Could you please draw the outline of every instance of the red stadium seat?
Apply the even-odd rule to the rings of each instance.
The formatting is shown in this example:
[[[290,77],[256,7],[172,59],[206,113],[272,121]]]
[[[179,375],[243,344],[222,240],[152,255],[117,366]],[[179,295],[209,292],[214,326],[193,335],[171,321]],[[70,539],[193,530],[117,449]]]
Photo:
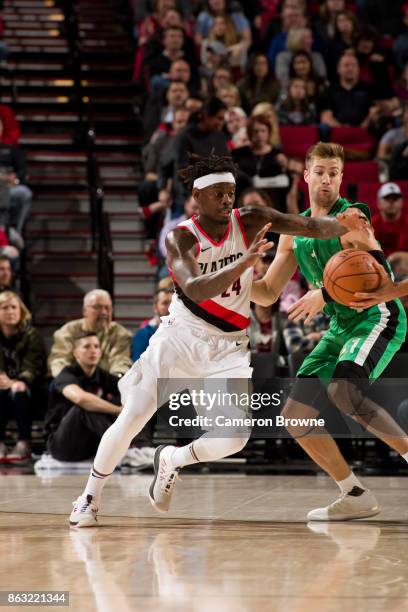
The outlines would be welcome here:
[[[346,159],[371,159],[374,153],[376,141],[364,128],[358,127],[337,127],[331,129],[331,141],[341,144],[345,151]]]
[[[378,182],[379,176],[378,166],[377,162],[373,161],[355,161],[353,162],[346,162],[344,168],[344,181],[348,183],[359,183],[360,181],[369,182]]]
[[[357,189],[357,201],[365,203],[369,205],[373,213],[377,210],[377,193],[381,186],[381,183],[377,181],[378,182],[359,182]]]
[[[288,156],[298,158],[304,160],[305,155],[309,147],[313,145],[319,141],[319,130],[317,126],[279,126],[281,141],[284,153]]]

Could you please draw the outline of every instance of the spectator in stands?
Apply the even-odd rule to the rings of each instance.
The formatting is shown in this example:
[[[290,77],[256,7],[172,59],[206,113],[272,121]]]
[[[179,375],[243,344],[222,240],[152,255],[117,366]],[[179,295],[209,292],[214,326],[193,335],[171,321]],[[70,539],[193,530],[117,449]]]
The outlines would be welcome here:
[[[9,206],[9,223],[13,227],[21,234],[31,206],[32,200],[32,193],[26,184],[26,170],[24,156],[22,152],[15,146],[5,144],[1,142],[3,130],[3,125],[0,119],[0,182],[3,186],[0,192],[0,210]]]
[[[165,77],[157,75],[153,77],[150,82],[152,93],[155,97],[164,97],[170,83],[173,82],[184,82],[190,93],[196,91],[199,87],[199,81],[196,77],[196,75],[192,73],[191,67],[187,61],[183,59],[178,59],[171,63],[168,74]]]
[[[309,99],[316,104],[320,96],[322,96],[325,91],[325,81],[321,79],[315,74],[310,54],[305,51],[298,51],[293,53],[289,68],[289,79],[297,78],[301,78],[306,82],[308,95]]]
[[[313,103],[309,101],[306,84],[303,79],[296,78],[290,80],[289,83],[287,95],[282,98],[277,107],[278,119],[280,125],[312,125],[317,123],[317,112]]]
[[[388,163],[390,159],[394,147],[401,144],[408,139],[408,103],[404,105],[402,115],[402,125],[399,127],[395,127],[387,131],[382,137],[379,143],[377,153],[377,158],[381,161]]]
[[[268,101],[273,104],[277,101],[280,89],[279,83],[269,70],[268,59],[263,53],[257,53],[248,64],[243,78],[238,83],[238,87],[241,96],[243,108],[248,112],[259,102]]]
[[[216,92],[216,97],[220,99],[225,105],[227,109],[235,107],[240,107],[241,103],[240,94],[237,86],[231,84],[220,88]]]
[[[0,254],[0,293],[7,291],[14,291],[13,284],[13,275],[10,260],[6,255]]]
[[[139,183],[138,188],[139,204],[143,213],[146,237],[154,241],[151,249],[155,254],[158,231],[160,231],[166,211],[170,210],[172,202],[171,193],[167,186],[174,173],[175,155],[174,143],[177,135],[187,124],[189,113],[184,108],[175,112],[174,119],[171,125],[163,124],[156,130],[144,151],[145,180]]]
[[[408,213],[403,210],[403,197],[400,187],[395,183],[389,182],[382,185],[377,194],[377,203],[378,213],[373,216],[372,223],[377,240],[379,241],[386,256],[396,251],[408,251]]]
[[[154,52],[150,53],[146,52],[145,62],[150,80],[155,75],[159,75],[167,79],[171,63],[179,59],[185,59],[192,67],[193,63],[193,58],[187,55],[184,49],[185,43],[185,37],[183,29],[178,27],[169,27],[163,31],[162,40],[163,49],[160,53]]]
[[[275,71],[275,64],[277,55],[286,48],[286,43],[288,32],[293,28],[301,28],[306,27],[307,23],[304,10],[302,8],[290,5],[284,5],[282,9],[281,16],[280,31],[271,38],[269,32],[266,36],[266,40],[270,41],[267,53],[269,64],[272,71]]]
[[[189,92],[185,83],[181,81],[171,81],[165,93],[160,89],[151,95],[146,102],[143,119],[143,131],[145,138],[145,142],[148,142],[150,138],[158,126],[162,123],[172,123],[176,111],[184,107],[184,105],[189,96]]]
[[[184,108],[189,112],[189,116],[192,114],[197,112],[201,110],[203,106],[204,102],[203,97],[200,93],[200,95],[196,94],[197,95],[190,95],[190,96],[186,101]]]
[[[175,145],[176,151],[176,168],[177,170],[188,165],[190,158],[190,154],[197,154],[201,156],[208,156],[212,150],[217,155],[228,155],[227,137],[222,131],[224,124],[224,118],[226,107],[222,101],[215,97],[207,100],[200,111],[194,115],[191,115],[189,124],[179,134]]]
[[[111,374],[117,376],[121,376],[131,367],[130,350],[131,334],[122,326],[112,320],[112,301],[108,292],[100,289],[96,289],[89,292],[84,296],[83,307],[83,318],[68,322],[55,332],[53,337],[54,341],[51,350],[48,362],[52,376],[57,377],[64,367],[71,365],[75,338],[87,332],[94,332],[98,337],[102,352],[100,366]]]
[[[358,27],[358,22],[356,16],[349,11],[341,11],[335,15],[335,33],[333,38],[329,40],[326,46],[327,58],[326,62],[329,73],[334,75],[340,58],[347,49],[351,49],[353,47]]]
[[[153,299],[153,307],[154,316],[148,322],[141,326],[137,332],[133,336],[132,341],[131,356],[133,362],[137,361],[147,348],[151,337],[159,327],[161,317],[169,316],[169,308],[174,291],[161,289],[156,292]]]
[[[325,124],[331,127],[350,126],[358,126],[367,127],[370,119],[370,109],[374,108],[371,93],[365,84],[360,81],[360,72],[357,58],[352,54],[348,52],[341,57],[338,64],[337,70],[339,78],[339,83],[331,86],[330,90],[326,93],[320,103],[321,111],[321,123]]]
[[[380,47],[378,34],[373,28],[367,27],[356,36],[354,45],[355,53],[359,63],[360,71],[360,81],[371,87],[375,99],[385,99],[392,98],[394,94],[391,86],[390,75],[390,64],[393,60],[392,56]]]
[[[0,223],[0,255],[6,257],[11,264],[13,271],[18,270],[19,264],[20,250],[24,247],[24,242],[22,238],[14,228],[8,227]]]
[[[46,352],[42,338],[36,329],[30,326],[31,314],[18,295],[10,291],[3,291],[0,295],[0,443],[0,459],[12,461],[23,460],[31,457],[31,449],[30,444],[33,407],[32,393],[36,386],[43,382],[46,366]],[[16,420],[18,431],[18,440],[13,450],[9,453],[4,443],[6,425],[11,416]]]
[[[201,45],[204,39],[208,38],[215,21],[216,17],[223,17],[227,23],[232,23],[239,38],[239,42],[247,49],[251,46],[252,38],[250,26],[248,21],[241,10],[233,10],[229,12],[227,8],[227,4],[226,0],[207,0],[205,9],[198,14],[195,26],[195,41],[197,45]]]
[[[336,29],[336,18],[339,13],[345,11],[345,0],[325,0],[320,8],[320,17],[314,24],[314,30],[319,38],[322,42],[325,49],[327,49],[329,42],[335,37]]]
[[[237,195],[239,196],[242,190],[250,185],[260,188],[274,189],[278,208],[285,209],[285,204],[282,198],[289,186],[289,177],[286,171],[287,161],[285,156],[281,156],[280,152],[273,148],[270,143],[270,138],[272,127],[266,115],[258,115],[250,119],[247,127],[250,145],[232,151],[232,156],[239,168],[237,180]]]
[[[392,151],[389,167],[389,176],[390,180],[408,180],[408,139],[400,144],[395,146]]]
[[[230,66],[243,68],[247,60],[247,56],[248,44],[242,40],[232,20],[228,14],[220,15],[215,17],[207,38],[202,41],[201,50],[202,62],[205,63],[203,55],[206,51],[206,47],[210,44],[216,42],[224,46],[228,60]]]
[[[99,366],[102,356],[102,351],[98,336],[93,332],[89,331],[73,339],[73,363],[63,368],[53,382],[50,392],[45,424],[45,428],[48,435],[47,448],[53,458],[62,461],[81,461],[93,458],[103,435],[121,411],[120,396],[117,385],[118,379]]]
[[[403,4],[403,19],[404,31],[399,34],[396,38],[394,42],[393,48],[394,56],[400,69],[404,69],[404,67],[408,61],[408,3]]]
[[[199,72],[201,85],[201,92],[206,93],[212,91],[212,80],[218,69],[225,67],[230,71],[231,69],[228,64],[228,52],[226,47],[222,43],[215,41],[208,41],[202,46],[201,60],[201,64],[199,68]]]
[[[152,36],[158,31],[163,28],[163,20],[167,10],[177,7],[175,0],[157,0],[154,3],[154,8],[151,13],[151,6],[144,6],[143,11],[139,5],[146,4],[146,0],[142,0],[140,1],[134,2],[134,15],[137,22],[139,22],[138,31],[138,45],[141,46],[145,45]]]
[[[212,75],[208,80],[207,89],[211,96],[216,96],[216,91],[223,87],[234,83],[234,77],[231,68],[227,64],[223,64],[215,69]]]
[[[307,28],[292,28],[288,33],[286,41],[286,49],[278,54],[276,58],[275,69],[276,76],[282,88],[286,90],[288,85],[290,64],[293,54],[298,51],[304,51],[308,53],[312,62],[313,69],[317,77],[324,80],[327,74],[326,67],[323,57],[319,52],[312,51],[313,41],[313,35],[311,30]]]
[[[3,126],[3,130],[1,136],[1,143],[9,145],[17,146],[21,133],[20,125],[17,120],[13,110],[8,106],[0,103],[0,120]]]
[[[150,181],[157,181],[159,177],[161,162],[161,155],[168,145],[173,146],[173,141],[175,137],[187,124],[190,113],[183,106],[180,109],[174,110],[173,121],[160,124],[151,137],[148,143],[142,151],[142,159],[145,175],[145,180]],[[139,185],[139,196],[142,200],[146,198],[141,197],[140,183]]]
[[[269,102],[260,102],[252,109],[251,114],[252,119],[257,116],[262,115],[266,116],[272,128],[269,142],[274,149],[279,149],[281,145],[279,129],[279,125],[277,115],[274,105]],[[284,163],[283,157],[281,162]]]
[[[227,132],[229,137],[228,144],[230,149],[238,148],[241,146],[245,146],[249,144],[246,126],[247,124],[247,116],[244,110],[239,107],[233,107],[225,112],[225,123]]]
[[[237,208],[241,208],[247,206],[264,206],[270,208],[274,208],[273,202],[267,193],[263,190],[252,187],[249,187],[242,191],[236,205]]]

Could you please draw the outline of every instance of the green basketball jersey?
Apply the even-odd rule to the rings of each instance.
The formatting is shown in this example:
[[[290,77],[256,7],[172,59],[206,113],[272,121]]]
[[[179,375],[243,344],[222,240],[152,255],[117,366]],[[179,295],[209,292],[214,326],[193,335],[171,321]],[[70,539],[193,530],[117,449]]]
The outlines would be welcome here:
[[[325,265],[331,257],[343,249],[339,237],[332,238],[327,240],[295,236],[293,239],[293,245],[294,253],[300,269],[305,278],[316,288],[323,288],[323,276]],[[336,302],[330,302],[324,306],[324,312],[331,317],[335,318],[332,324],[336,321],[341,329],[347,327],[353,324],[353,319],[357,325],[361,320],[362,316],[378,311],[378,306],[374,306],[362,313],[360,313],[346,306],[341,305]],[[360,203],[350,203],[344,198],[340,197],[333,206],[328,213],[329,216],[334,216],[346,210],[351,207],[358,207],[371,221],[371,216],[369,208],[366,204]],[[301,213],[304,216],[311,216],[311,208]]]

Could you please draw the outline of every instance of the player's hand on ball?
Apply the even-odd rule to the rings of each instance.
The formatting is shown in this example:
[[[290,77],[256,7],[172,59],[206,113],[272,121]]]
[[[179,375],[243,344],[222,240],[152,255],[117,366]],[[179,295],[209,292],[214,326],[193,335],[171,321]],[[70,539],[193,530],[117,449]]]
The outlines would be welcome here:
[[[398,297],[396,290],[397,284],[393,282],[391,278],[387,273],[382,265],[377,262],[375,262],[374,266],[381,275],[381,284],[379,288],[374,291],[368,293],[358,292],[354,294],[356,300],[350,303],[350,307],[358,309],[366,309],[378,304],[392,300]]]
[[[348,231],[360,231],[364,230],[368,233],[371,226],[367,218],[359,209],[355,208],[350,208],[345,211],[336,215],[336,218],[340,224],[347,228]]]
[[[266,233],[268,232],[272,225],[271,223],[268,223],[257,233],[248,250],[247,257],[250,266],[254,265],[259,257],[264,257],[266,252],[273,246],[274,242],[268,241],[265,237]]]
[[[318,313],[322,311],[325,303],[320,289],[316,289],[307,292],[303,297],[298,300],[288,308],[288,316],[289,320],[296,322],[303,319],[305,324],[309,324]]]

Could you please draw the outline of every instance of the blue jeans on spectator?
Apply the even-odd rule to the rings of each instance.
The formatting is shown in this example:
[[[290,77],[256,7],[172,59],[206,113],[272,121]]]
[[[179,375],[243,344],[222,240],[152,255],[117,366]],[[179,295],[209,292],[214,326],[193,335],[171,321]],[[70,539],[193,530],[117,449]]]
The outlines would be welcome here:
[[[10,188],[10,225],[16,228],[17,231],[21,234],[32,204],[32,191],[25,185],[16,185],[11,187]]]
[[[32,416],[31,396],[30,392],[20,392],[13,394],[10,390],[4,391],[0,391],[0,441],[4,441],[5,437],[5,432],[8,421],[12,418],[16,419],[17,424],[19,440],[30,440],[31,436]]]

